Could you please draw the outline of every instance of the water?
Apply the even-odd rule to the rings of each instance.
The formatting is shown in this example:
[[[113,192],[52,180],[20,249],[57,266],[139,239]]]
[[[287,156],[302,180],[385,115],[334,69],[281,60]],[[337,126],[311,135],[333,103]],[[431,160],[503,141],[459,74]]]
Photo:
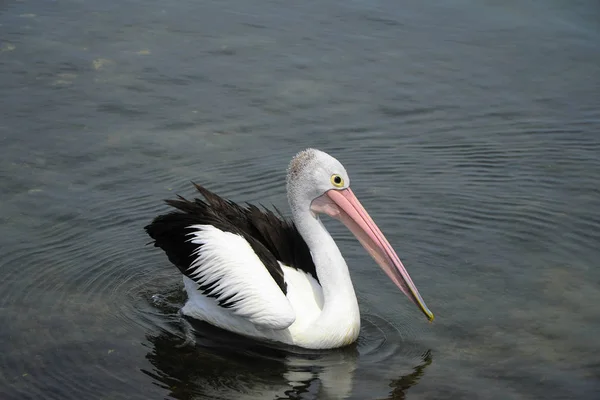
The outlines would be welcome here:
[[[453,1],[431,4],[418,1],[176,1],[25,1],[0,2],[0,308],[0,399],[221,399],[244,398],[335,399],[472,398],[484,399],[595,398],[600,397],[600,271],[598,267],[600,231],[600,7],[596,1]],[[225,335],[201,324],[186,325],[176,312],[185,300],[180,277],[161,252],[148,245],[142,227],[166,209],[161,200],[180,194],[192,197],[191,179],[233,200],[259,202],[287,210],[284,182],[286,164],[297,151],[310,146],[330,152],[349,169],[353,189],[399,253],[437,320],[431,325],[389,281],[345,228],[334,222],[326,222],[349,263],[362,310],[363,326],[357,346],[328,353],[272,348]]]

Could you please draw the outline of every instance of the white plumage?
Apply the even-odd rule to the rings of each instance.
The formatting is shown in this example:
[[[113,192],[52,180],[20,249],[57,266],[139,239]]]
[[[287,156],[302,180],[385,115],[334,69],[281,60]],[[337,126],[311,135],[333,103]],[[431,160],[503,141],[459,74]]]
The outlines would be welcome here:
[[[339,321],[332,324],[330,332],[313,329],[315,322],[322,313],[324,301],[322,288],[312,276],[300,270],[280,264],[287,284],[287,295],[282,292],[244,238],[238,235],[220,230],[210,225],[194,225],[191,242],[200,245],[196,259],[190,267],[196,270],[192,275],[195,279],[207,276],[205,284],[216,283],[219,295],[215,298],[205,296],[198,290],[199,284],[187,277],[183,278],[189,297],[182,311],[185,315],[208,322],[221,328],[244,335],[279,341],[283,343],[305,347],[321,348],[328,347],[332,340],[340,340],[335,334],[336,329],[347,326],[342,332],[342,340],[348,344],[355,340],[360,329],[360,325],[357,305],[349,308],[357,311],[345,314],[340,310]],[[235,302],[231,308],[222,308],[217,301],[232,295]]]
[[[200,279],[205,284],[216,284],[218,299],[225,299],[229,298],[235,303],[230,309],[233,315],[244,318],[258,327],[280,330],[289,327],[295,320],[295,314],[287,298],[277,285],[247,241],[239,235],[229,232],[225,232],[211,225],[195,225],[190,228],[195,230],[190,234],[192,243],[203,245],[195,252],[196,258],[190,267],[194,271],[191,275],[191,279]]]

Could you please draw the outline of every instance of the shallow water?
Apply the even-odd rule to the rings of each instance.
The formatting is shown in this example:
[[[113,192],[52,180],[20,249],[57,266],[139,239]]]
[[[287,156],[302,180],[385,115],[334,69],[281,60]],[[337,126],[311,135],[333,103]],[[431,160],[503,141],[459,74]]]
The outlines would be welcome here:
[[[0,399],[221,399],[244,398],[336,399],[471,398],[485,399],[594,398],[600,397],[600,268],[600,135],[600,7],[596,1],[454,1],[432,4],[416,1],[310,1],[299,3],[272,1],[23,1],[0,2],[0,323]],[[310,146],[330,152],[349,169],[353,189],[398,252],[437,319],[430,325],[376,266],[347,230],[334,222],[326,222],[349,262],[363,316],[363,326],[358,344],[339,351],[313,352],[268,347],[183,321],[176,312],[185,300],[179,273],[150,242],[141,228],[166,208],[161,201],[178,193],[192,197],[191,179],[235,201],[259,202],[287,210],[284,184],[286,163],[297,151]]]

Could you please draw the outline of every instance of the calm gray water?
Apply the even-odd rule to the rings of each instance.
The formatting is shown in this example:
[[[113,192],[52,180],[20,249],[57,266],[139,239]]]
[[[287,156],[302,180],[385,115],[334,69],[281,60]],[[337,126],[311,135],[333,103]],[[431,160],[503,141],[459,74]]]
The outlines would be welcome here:
[[[279,1],[267,0],[174,1],[8,0],[0,3],[0,399],[9,399],[514,399],[596,399],[600,392],[600,5],[596,0],[494,1],[457,0],[442,2],[366,0]],[[431,325],[380,270],[343,225],[326,222],[349,262],[364,319],[358,344],[336,352],[307,352],[273,348],[219,333],[201,324],[187,329],[176,312],[185,300],[179,273],[149,241],[142,227],[166,209],[161,200],[180,194],[192,197],[191,179],[233,200],[273,204],[287,212],[284,171],[292,155],[309,146],[329,151],[349,169],[353,189],[399,253],[437,320]]]

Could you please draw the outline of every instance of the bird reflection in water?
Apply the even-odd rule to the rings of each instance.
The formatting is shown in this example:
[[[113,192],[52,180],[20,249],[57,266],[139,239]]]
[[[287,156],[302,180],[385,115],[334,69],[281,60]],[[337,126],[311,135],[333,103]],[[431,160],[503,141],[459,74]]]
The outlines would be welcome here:
[[[141,370],[153,379],[155,383],[169,392],[169,397],[182,400],[190,399],[342,399],[350,397],[353,392],[353,382],[361,355],[357,344],[336,350],[314,351],[261,343],[230,333],[200,322],[185,320],[193,329],[193,334],[188,329],[182,330],[182,324],[175,321],[167,328],[155,335],[147,335],[150,349],[146,357],[153,366],[153,370]],[[431,351],[426,351],[415,366],[405,374],[391,381],[381,381],[387,388],[391,388],[388,399],[404,399],[406,390],[418,383],[426,368],[432,362]]]

